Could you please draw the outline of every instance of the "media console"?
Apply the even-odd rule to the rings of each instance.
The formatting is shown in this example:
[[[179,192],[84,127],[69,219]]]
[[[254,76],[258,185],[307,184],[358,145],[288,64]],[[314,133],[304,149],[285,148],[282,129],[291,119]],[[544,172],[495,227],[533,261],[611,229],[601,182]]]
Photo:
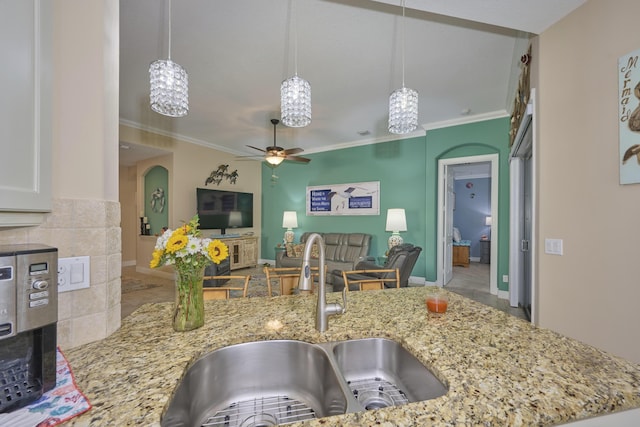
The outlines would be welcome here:
[[[258,260],[258,236],[225,237],[224,235],[220,236],[220,240],[228,246],[229,250],[230,270],[234,270],[244,268],[257,266]]]

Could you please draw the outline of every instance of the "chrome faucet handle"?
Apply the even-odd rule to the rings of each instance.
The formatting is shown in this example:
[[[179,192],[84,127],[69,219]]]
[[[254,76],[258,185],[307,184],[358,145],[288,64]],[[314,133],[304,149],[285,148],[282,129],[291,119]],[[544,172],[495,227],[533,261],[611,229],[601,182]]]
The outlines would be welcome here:
[[[345,289],[344,287],[342,293],[343,304],[341,314],[342,314],[346,313],[347,309],[347,299],[346,294],[347,296],[347,289],[345,285]]]

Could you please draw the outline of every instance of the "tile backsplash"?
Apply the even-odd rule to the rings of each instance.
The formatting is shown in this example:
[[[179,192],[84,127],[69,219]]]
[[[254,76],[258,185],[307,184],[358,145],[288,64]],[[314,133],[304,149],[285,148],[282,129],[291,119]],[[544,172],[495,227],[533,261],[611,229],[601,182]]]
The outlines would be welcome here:
[[[63,350],[107,337],[120,327],[121,275],[121,248],[120,203],[115,201],[66,199],[54,199],[51,213],[47,214],[44,222],[41,226],[4,229],[0,228],[0,244],[23,243],[40,243],[58,248],[58,257],[90,256],[91,275],[89,288],[59,294],[58,327],[58,344]]]

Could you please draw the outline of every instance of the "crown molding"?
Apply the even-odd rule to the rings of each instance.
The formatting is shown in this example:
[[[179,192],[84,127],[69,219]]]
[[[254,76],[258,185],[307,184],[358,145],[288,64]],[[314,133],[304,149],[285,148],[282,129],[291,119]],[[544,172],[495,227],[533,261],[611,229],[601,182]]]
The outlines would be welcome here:
[[[463,117],[458,119],[447,120],[443,121],[430,123],[422,125],[423,129],[426,131],[449,127],[467,124],[484,121],[491,120],[499,118],[510,117],[509,113],[505,110],[497,110],[497,111],[486,113]]]

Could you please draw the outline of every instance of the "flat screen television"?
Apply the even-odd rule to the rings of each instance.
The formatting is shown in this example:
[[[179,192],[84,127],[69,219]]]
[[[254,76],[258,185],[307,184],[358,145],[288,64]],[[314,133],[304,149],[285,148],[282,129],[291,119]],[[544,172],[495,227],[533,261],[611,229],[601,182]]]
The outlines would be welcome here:
[[[197,188],[197,213],[199,217],[201,229],[220,229],[222,235],[226,234],[226,229],[231,228],[246,228],[253,227],[253,194],[233,191]]]

